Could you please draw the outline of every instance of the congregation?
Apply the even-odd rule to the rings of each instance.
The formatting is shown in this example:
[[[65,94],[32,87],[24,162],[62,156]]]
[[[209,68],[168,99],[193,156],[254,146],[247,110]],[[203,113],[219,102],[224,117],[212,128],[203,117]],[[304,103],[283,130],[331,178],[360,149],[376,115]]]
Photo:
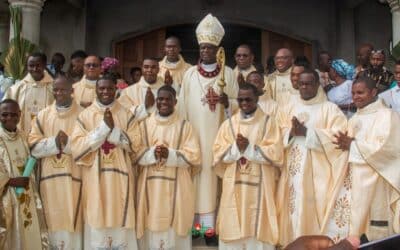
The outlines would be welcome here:
[[[64,73],[65,56],[60,53],[54,54],[49,65],[45,54],[36,51],[27,58],[27,75],[5,91],[0,107],[0,189],[1,193],[0,220],[0,249],[122,249],[181,250],[192,249],[192,238],[204,237],[207,244],[223,250],[324,249],[357,249],[361,237],[373,241],[400,233],[400,131],[396,128],[400,121],[400,61],[396,62],[392,71],[385,67],[388,57],[385,52],[368,43],[359,45],[356,66],[333,56],[327,50],[318,53],[318,65],[314,68],[305,56],[295,56],[289,48],[280,48],[264,70],[255,65],[253,49],[245,43],[238,46],[234,55],[236,64],[233,69],[225,65],[224,56],[219,47],[226,31],[217,18],[209,14],[197,25],[196,36],[199,46],[199,60],[197,65],[188,64],[182,55],[179,37],[171,36],[165,40],[165,58],[144,58],[141,67],[132,68],[127,80],[118,71],[118,59],[87,54],[80,50],[70,55],[70,67]],[[32,161],[37,162],[32,172],[27,171]]]

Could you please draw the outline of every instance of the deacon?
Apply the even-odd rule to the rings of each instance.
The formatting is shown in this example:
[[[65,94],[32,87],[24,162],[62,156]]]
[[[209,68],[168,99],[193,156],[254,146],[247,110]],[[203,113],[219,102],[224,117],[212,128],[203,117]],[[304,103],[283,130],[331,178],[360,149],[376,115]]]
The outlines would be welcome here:
[[[8,89],[3,99],[12,99],[17,101],[21,110],[21,117],[19,125],[19,128],[27,134],[28,134],[31,128],[31,120],[43,109],[51,105],[54,100],[52,94],[52,86],[53,78],[49,75],[45,69],[47,59],[45,54],[36,52],[30,55],[27,61],[27,69],[28,73],[25,78]]]
[[[195,195],[192,177],[200,172],[200,161],[201,157],[198,139],[191,125],[186,121],[180,118],[175,109],[176,101],[176,92],[171,86],[165,85],[158,90],[156,102],[157,111],[140,124],[141,133],[144,137],[142,145],[144,153],[137,160],[140,166],[138,182],[137,227],[137,233],[138,239],[142,239],[143,249],[176,249],[186,250],[192,248],[190,233],[194,217]]]
[[[249,45],[245,44],[242,44],[236,49],[235,56],[236,67],[233,69],[236,78],[239,84],[241,84],[245,82],[245,80],[250,72],[256,71],[256,69],[253,64],[254,62],[254,55]]]
[[[1,213],[2,217],[0,247],[2,249],[14,249],[29,250],[46,249],[48,238],[43,216],[42,205],[40,201],[39,196],[35,188],[36,185],[33,174],[29,177],[22,177],[25,164],[29,156],[29,148],[26,142],[26,138],[21,130],[17,129],[17,125],[19,121],[21,112],[16,101],[9,99],[5,99],[0,104],[0,120],[1,124],[0,131],[0,171]],[[16,195],[16,188],[24,188],[24,192],[20,195]]]
[[[247,75],[246,82],[255,86],[257,90],[258,100],[258,105],[264,113],[270,116],[276,117],[278,114],[278,106],[276,102],[270,98],[268,94],[266,93],[265,92],[264,88],[265,86],[264,79],[263,75],[257,72],[258,71],[253,71]]]
[[[133,114],[124,108],[115,100],[116,88],[116,79],[109,75],[105,75],[96,82],[96,92],[97,98],[93,104],[80,113],[71,138],[71,144],[72,154],[77,165],[82,168],[83,192],[82,208],[84,212],[85,229],[84,242],[84,249],[98,249],[102,248],[109,249],[113,248],[120,249],[137,249],[135,233],[134,176],[130,158],[140,144],[140,134]]]
[[[96,83],[100,76],[102,72],[101,65],[101,59],[97,56],[91,55],[86,58],[84,62],[84,75],[81,80],[73,85],[74,89],[74,98],[77,103],[84,108],[88,107],[94,102],[96,97],[95,88]]]
[[[222,180],[222,192],[219,209],[217,225],[220,240],[219,249],[275,249],[279,235],[277,219],[277,213],[274,198],[276,188],[275,181],[275,169],[283,164],[283,147],[279,128],[273,116],[266,115],[257,107],[258,91],[256,87],[247,83],[240,85],[237,101],[241,110],[223,123],[219,130],[213,147],[215,171]]]
[[[271,95],[272,99],[276,101],[279,106],[283,106],[290,99],[290,95],[296,91],[292,86],[290,80],[290,76],[291,68],[294,62],[293,53],[289,49],[283,48],[278,50],[274,58],[276,70],[272,74],[268,75],[266,82],[266,88],[267,92]]]
[[[31,152],[34,157],[41,160],[41,164],[39,180],[40,194],[44,206],[45,217],[49,232],[50,246],[55,249],[82,249],[82,243],[81,196],[82,188],[81,169],[74,162],[71,153],[71,147],[70,138],[77,118],[82,109],[72,98],[72,81],[61,74],[56,76],[53,86],[53,93],[55,100],[54,104],[39,112],[38,116],[32,121],[32,129],[29,135],[28,141],[32,151]]]
[[[283,142],[286,149],[286,165],[282,171],[277,196],[277,205],[279,210],[280,244],[284,246],[298,237],[304,235],[321,233],[320,223],[324,217],[327,195],[331,189],[331,183],[338,179],[334,170],[346,162],[346,158],[341,150],[336,149],[332,141],[334,139],[333,135],[339,131],[345,131],[347,124],[346,117],[336,105],[327,101],[320,88],[318,73],[310,69],[306,69],[301,74],[298,82],[300,97],[298,102],[292,102],[284,107],[282,111],[283,115],[282,123],[283,131]]]
[[[357,108],[356,112],[349,121],[348,131],[337,133],[335,142],[338,148],[348,153],[348,165],[342,169],[342,181],[331,197],[332,198],[327,211],[327,220],[324,224],[324,233],[336,240],[344,239],[349,235],[360,236],[365,233],[369,240],[377,240],[399,232],[400,185],[399,181],[400,175],[399,165],[400,161],[400,132],[397,127],[400,122],[399,115],[384,105],[382,100],[376,98],[377,90],[375,81],[369,78],[360,77],[353,84],[352,89],[353,101]]]
[[[165,40],[164,50],[165,56],[162,61],[159,62],[159,66],[160,70],[158,74],[163,80],[165,83],[170,85],[174,83],[180,88],[182,82],[183,76],[187,69],[193,65],[187,64],[181,54],[181,46],[179,38],[172,36]]]
[[[155,111],[155,97],[159,88],[165,84],[162,78],[158,76],[159,70],[159,65],[158,61],[154,58],[147,58],[143,60],[142,69],[143,74],[139,82],[123,90],[119,99],[118,100],[125,108],[131,110],[133,113],[144,114],[145,116]]]
[[[180,114],[192,124],[196,133],[200,138],[202,170],[199,175],[195,177],[196,193],[196,213],[199,214],[199,223],[205,227],[210,227],[214,229],[217,191],[217,178],[212,169],[212,148],[219,126],[224,120],[223,113],[223,109],[229,108],[229,98],[233,99],[237,97],[237,83],[232,70],[228,66],[224,66],[226,87],[222,91],[218,83],[221,78],[221,67],[217,62],[216,54],[220,43],[224,34],[224,29],[216,17],[208,14],[199,24],[196,30],[196,35],[199,43],[200,55],[200,59],[198,65],[192,67],[185,73],[182,84],[179,99],[179,104]]]

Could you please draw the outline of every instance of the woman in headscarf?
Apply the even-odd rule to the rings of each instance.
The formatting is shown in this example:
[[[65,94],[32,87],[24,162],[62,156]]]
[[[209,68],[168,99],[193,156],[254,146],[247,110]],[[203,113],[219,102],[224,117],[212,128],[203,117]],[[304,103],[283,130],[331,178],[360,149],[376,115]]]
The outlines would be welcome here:
[[[332,61],[331,66],[329,72],[329,76],[332,81],[334,81],[334,86],[328,90],[327,94],[328,100],[338,105],[348,118],[355,112],[355,107],[352,102],[352,93],[351,93],[353,78],[355,71],[354,66],[348,63],[341,59],[337,59]]]

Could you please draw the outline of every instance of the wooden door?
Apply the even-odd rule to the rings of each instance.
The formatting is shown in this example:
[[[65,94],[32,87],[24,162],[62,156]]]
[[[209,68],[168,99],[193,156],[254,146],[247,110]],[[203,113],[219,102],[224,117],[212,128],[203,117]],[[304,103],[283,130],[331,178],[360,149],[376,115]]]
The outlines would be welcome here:
[[[118,59],[120,63],[119,70],[121,73],[123,78],[127,80],[130,79],[129,71],[133,67],[141,67],[144,58],[149,57],[162,58],[163,54],[163,50],[165,38],[165,29],[157,29],[159,30],[152,31],[148,33],[121,41],[114,43],[113,49],[114,57]]]
[[[286,48],[290,49],[293,53],[294,57],[299,56],[306,56],[308,60],[312,63],[312,47],[311,43],[306,42],[298,40],[285,36],[272,32],[263,30],[262,33],[262,56],[263,60],[262,62],[265,68],[266,59],[271,55],[275,55],[278,49],[282,48]]]

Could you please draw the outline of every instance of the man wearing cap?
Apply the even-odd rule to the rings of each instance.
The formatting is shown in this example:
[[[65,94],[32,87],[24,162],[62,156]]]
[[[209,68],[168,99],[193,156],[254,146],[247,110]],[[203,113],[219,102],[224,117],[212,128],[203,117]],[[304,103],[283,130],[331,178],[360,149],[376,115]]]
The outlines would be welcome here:
[[[217,193],[217,178],[211,167],[213,162],[212,151],[212,147],[219,127],[225,118],[222,109],[226,109],[230,107],[229,99],[233,100],[237,97],[238,87],[237,81],[231,68],[224,66],[226,87],[222,91],[217,82],[221,77],[221,68],[217,63],[216,56],[219,45],[224,35],[224,29],[218,19],[209,13],[199,24],[196,30],[196,35],[199,43],[200,57],[198,64],[188,69],[183,78],[178,104],[180,113],[185,118],[193,125],[195,132],[199,135],[202,157],[202,172],[194,178],[197,198],[196,196],[196,203],[195,210],[198,215],[198,221],[203,227],[210,228],[214,228]]]

